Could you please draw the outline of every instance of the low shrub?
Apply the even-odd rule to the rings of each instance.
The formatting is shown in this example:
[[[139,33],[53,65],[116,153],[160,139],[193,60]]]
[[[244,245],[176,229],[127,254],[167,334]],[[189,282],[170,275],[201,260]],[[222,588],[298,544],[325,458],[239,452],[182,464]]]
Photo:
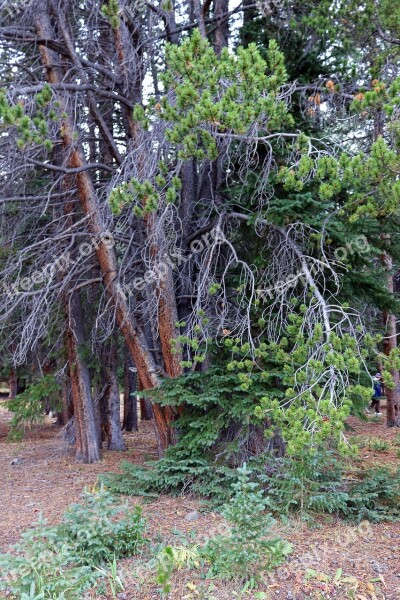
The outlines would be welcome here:
[[[359,522],[366,520],[373,522],[386,521],[392,521],[400,518],[400,469],[396,472],[384,467],[366,470],[363,474],[361,481],[352,485],[349,491],[344,516],[354,521]]]
[[[373,437],[368,440],[368,447],[374,451],[379,452],[386,452],[390,450],[391,444],[387,441],[377,437]]]
[[[282,515],[287,515],[292,512],[301,512],[304,516],[314,513],[337,513],[346,511],[348,496],[342,477],[342,468],[332,454],[320,451],[318,454],[304,455],[295,458],[276,460],[271,466],[272,468],[263,474],[262,478],[267,494],[267,505],[272,512]]]
[[[49,374],[41,378],[36,382],[31,384],[28,388],[6,403],[7,408],[14,414],[11,420],[11,429],[8,437],[9,441],[19,441],[23,437],[25,425],[30,425],[43,419],[44,401],[47,398],[53,398],[53,403],[56,407],[59,402],[57,396],[60,386],[53,375]]]
[[[256,577],[262,572],[280,565],[292,551],[292,545],[280,538],[271,538],[270,531],[274,521],[271,515],[265,512],[268,504],[262,490],[257,483],[251,481],[252,472],[245,465],[237,470],[239,477],[233,488],[234,493],[230,501],[223,508],[221,512],[231,526],[230,533],[219,535],[209,539],[202,551],[203,556],[210,565],[209,574],[224,578],[243,578]]]
[[[157,461],[150,462],[144,465],[137,465],[124,461],[121,465],[122,473],[101,475],[101,480],[113,493],[120,494],[150,496],[156,496],[162,493],[177,495],[184,491],[189,492],[212,499],[214,505],[222,505],[231,494],[231,487],[237,478],[236,469],[223,465],[210,463],[204,459],[177,459],[165,457]]]
[[[139,507],[131,511],[127,505],[118,505],[108,491],[101,489],[93,494],[84,492],[82,504],[73,504],[66,512],[61,524],[51,527],[42,518],[36,527],[22,534],[21,541],[14,548],[15,554],[4,554],[0,556],[0,569],[4,578],[0,581],[0,590],[8,589],[15,599],[81,600],[83,592],[94,585],[101,575],[98,567],[110,563],[116,558],[134,555],[145,542],[144,534],[146,526]]]

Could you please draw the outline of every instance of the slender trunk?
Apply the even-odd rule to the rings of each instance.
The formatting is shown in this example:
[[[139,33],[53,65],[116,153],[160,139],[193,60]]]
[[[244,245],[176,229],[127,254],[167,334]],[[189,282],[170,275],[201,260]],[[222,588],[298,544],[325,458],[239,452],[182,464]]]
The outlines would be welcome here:
[[[142,421],[145,420],[151,420],[153,417],[152,403],[146,398],[142,397],[140,399],[140,416]],[[143,389],[141,385],[139,379],[138,384],[138,389],[139,391],[143,391]]]
[[[13,400],[16,396],[18,392],[18,387],[17,370],[13,367],[12,367],[9,372],[8,384],[9,386],[9,394],[8,398]]]
[[[106,378],[105,401],[107,424],[107,446],[109,450],[121,451],[125,451],[126,447],[123,438],[120,419],[120,401],[118,377],[118,339],[117,334],[113,334],[109,342],[108,349],[108,359],[106,365]]]
[[[130,355],[125,347],[124,360],[124,407],[123,430],[127,431],[131,431],[133,430],[138,431],[138,421],[137,398],[136,394],[137,388],[137,382],[136,371],[133,370],[134,368]]]
[[[214,47],[215,51],[218,56],[221,54],[222,49],[228,45],[229,33],[229,24],[226,15],[229,9],[229,0],[214,0],[214,17],[217,21],[217,27],[215,31],[214,43]]]
[[[385,392],[387,401],[387,416],[386,420],[388,428],[398,425],[398,413],[400,405],[400,384],[399,371],[395,368],[391,373],[395,387],[391,389],[386,386]],[[391,311],[386,311],[382,314],[385,331],[385,336],[383,342],[384,353],[388,356],[397,349],[397,334],[396,317]],[[391,256],[385,252],[381,259],[387,273],[387,289],[389,293],[393,294],[394,290],[393,263]],[[382,240],[390,240],[390,234],[381,234]]]
[[[61,422],[59,424],[66,425],[74,415],[72,398],[71,383],[69,377],[65,376],[62,381],[61,388],[61,409],[60,413],[61,417]]]
[[[141,398],[140,401],[140,406],[141,420],[151,420],[153,417],[152,405],[150,401],[146,398]]]
[[[81,305],[78,292],[74,292],[66,305],[68,312],[68,323],[67,334],[68,356],[72,396],[74,409],[75,421],[76,455],[77,460],[88,463],[98,462],[100,458],[95,412],[92,396],[89,369],[80,349],[85,340]]]

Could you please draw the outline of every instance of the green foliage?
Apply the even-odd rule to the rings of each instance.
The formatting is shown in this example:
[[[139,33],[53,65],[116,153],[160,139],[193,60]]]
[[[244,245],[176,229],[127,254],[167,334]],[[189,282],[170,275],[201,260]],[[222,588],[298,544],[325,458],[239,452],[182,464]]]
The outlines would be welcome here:
[[[292,512],[300,512],[304,518],[308,518],[314,513],[341,513],[347,510],[348,495],[342,482],[342,468],[335,458],[330,454],[320,450],[317,454],[313,455],[306,454],[288,459],[280,459],[275,462],[272,473],[262,477],[266,489],[267,505],[274,513],[287,515]]]
[[[249,343],[242,344],[239,339],[225,337],[223,341],[225,349],[214,353],[213,362],[222,365],[209,368],[207,375],[193,371],[178,379],[166,379],[159,388],[145,393],[163,405],[178,406],[185,397],[186,409],[178,421],[181,437],[169,456],[183,459],[217,454],[228,463],[242,464],[251,455],[248,448],[254,447],[253,454],[258,454],[268,447],[268,441],[278,429],[286,445],[287,452],[294,456],[306,449],[311,450],[333,439],[341,451],[346,452],[349,446],[342,441],[344,425],[354,402],[366,404],[370,400],[371,389],[357,383],[363,367],[361,355],[357,355],[357,341],[347,333],[340,337],[331,331],[329,341],[325,341],[322,326],[317,324],[312,335],[305,336],[303,332],[303,316],[301,308],[289,315],[289,322],[278,341],[268,342],[260,341],[251,359]],[[337,392],[337,397],[332,401],[329,386],[324,385],[334,370],[338,377],[347,376],[353,383]],[[311,357],[318,345],[326,351],[321,352],[321,361]],[[247,448],[247,454],[242,449]]]
[[[317,453],[275,459],[265,454],[251,460],[246,472],[251,480],[259,483],[265,491],[265,508],[278,516],[299,513],[303,519],[312,521],[317,514],[335,514],[346,520],[355,521],[369,520],[374,521],[395,519],[399,517],[398,507],[400,488],[400,470],[396,475],[387,469],[372,469],[360,474],[360,481],[355,483],[343,477],[344,469],[333,454],[320,448]],[[185,460],[165,458],[145,466],[138,466],[127,463],[123,464],[122,474],[112,474],[104,477],[105,482],[114,492],[132,495],[155,495],[159,493],[169,493],[176,494],[188,489],[197,494],[211,499],[214,506],[221,506],[232,495],[232,488],[237,481],[237,470],[226,466],[220,466],[200,460]]]
[[[0,583],[0,589],[9,589],[15,598],[21,598],[25,593],[29,599],[36,597],[55,600],[80,600],[84,591],[95,584],[101,573],[97,568],[113,562],[115,558],[134,555],[145,542],[143,535],[146,525],[138,506],[132,512],[127,505],[118,505],[109,493],[103,489],[93,494],[83,493],[83,504],[73,504],[67,511],[61,524],[53,527],[47,526],[44,520],[39,521],[37,527],[22,534],[21,542],[15,546],[16,555],[4,554],[0,557],[0,567],[4,578]]]
[[[117,600],[117,589],[123,591],[124,587],[121,578],[118,573],[117,562],[114,554],[114,558],[108,569],[104,567],[95,567],[101,576],[107,579],[109,585],[113,600]]]
[[[216,536],[208,541],[203,550],[206,561],[210,563],[210,575],[226,578],[234,578],[238,577],[246,579],[253,576],[257,576],[262,572],[280,565],[291,552],[292,548],[290,544],[279,538],[270,538],[270,530],[274,522],[273,518],[265,513],[267,506],[267,501],[259,485],[251,480],[251,473],[245,465],[237,470],[238,474],[237,482],[233,484],[233,494],[230,502],[225,505],[221,512],[231,526],[231,530],[228,534]]]
[[[373,450],[377,452],[386,452],[390,450],[390,443],[385,440],[383,440],[379,438],[371,438],[369,441],[368,446]]]
[[[22,101],[15,104],[10,104],[4,91],[0,91],[0,126],[15,128],[18,135],[17,142],[17,147],[21,150],[30,144],[35,144],[42,145],[48,153],[54,147],[51,141],[48,137],[48,125],[45,114],[41,109],[48,109],[53,99],[53,91],[47,82],[43,87],[41,91],[37,93],[35,97],[36,103],[38,109],[32,118],[24,110],[24,105]]]
[[[343,469],[331,455],[322,452],[319,456],[303,458],[299,460],[283,460],[272,476],[262,478],[266,489],[268,507],[273,512],[279,514],[288,514],[292,512],[300,512],[307,520],[320,513],[336,514],[347,520],[359,522],[366,520],[374,522],[399,519],[400,515],[398,504],[400,497],[400,471],[394,473],[386,468],[371,469],[363,472],[359,482],[347,481],[343,476]]]
[[[107,491],[103,489],[94,494],[83,493],[83,503],[71,505],[64,515],[63,521],[58,527],[59,534],[70,543],[78,562],[82,564],[100,564],[112,561],[113,556],[120,557],[134,555],[145,541],[143,535],[146,525],[140,506],[135,506],[132,511],[127,505],[116,505],[113,496]]]
[[[258,578],[261,573],[279,566],[292,551],[291,545],[280,538],[271,538],[271,528],[275,520],[265,512],[266,501],[258,484],[251,481],[252,472],[244,465],[235,471],[235,480],[231,486],[231,500],[220,509],[229,526],[229,533],[208,538],[203,546],[186,542],[183,546],[172,546],[162,547],[150,564],[156,571],[156,581],[161,587],[160,592],[164,595],[171,593],[171,579],[175,570],[208,567],[207,577],[217,577],[223,579],[238,579]]]
[[[100,476],[105,485],[114,493],[130,495],[155,496],[162,493],[169,493],[175,495],[180,494],[183,489],[205,497],[211,497],[214,503],[221,505],[229,494],[229,490],[236,477],[235,469],[223,465],[213,464],[203,459],[182,459],[168,458],[171,451],[167,451],[167,457],[154,461],[142,466],[132,464],[125,461],[121,464],[121,473],[113,473]]]
[[[118,0],[108,0],[108,4],[102,5],[101,10],[102,14],[108,19],[113,29],[117,29],[120,24],[120,20],[119,15],[120,9],[119,5]]]
[[[160,75],[165,87],[165,94],[146,109],[141,106],[134,107],[134,118],[145,128],[156,118],[167,122],[166,138],[178,160],[184,161],[194,158],[200,163],[205,160],[215,161],[218,156],[218,135],[234,134],[239,136],[246,135],[249,130],[260,130],[264,132],[272,132],[294,124],[286,103],[279,98],[279,90],[287,79],[283,56],[274,40],[270,42],[264,59],[254,43],[245,49],[240,46],[234,55],[224,48],[220,56],[216,55],[210,43],[197,30],[180,45],[166,44],[166,68]],[[133,204],[136,216],[140,216],[157,208],[159,196],[168,204],[178,202],[181,179],[176,175],[167,176],[169,170],[161,161],[153,182],[139,182],[133,179],[113,190],[109,200],[113,212],[118,214],[126,203]],[[147,186],[146,197],[147,202],[143,205],[138,186]]]
[[[43,411],[44,407],[43,402],[46,398],[51,397],[56,395],[60,388],[59,384],[56,380],[54,375],[50,374],[44,376],[35,383],[30,385],[26,390],[7,402],[7,408],[14,413],[11,422],[11,431],[9,435],[9,440],[15,440],[20,439],[23,435],[23,428],[25,424],[30,424],[42,420]],[[58,403],[58,397],[54,404],[56,407]]]
[[[171,590],[171,584],[170,580],[175,567],[175,559],[173,551],[171,547],[167,546],[158,554],[157,559],[157,575],[156,579],[158,584],[162,586],[161,591],[162,595],[167,595]]]
[[[400,497],[400,470],[394,472],[387,468],[383,468],[371,469],[365,472],[361,481],[352,486],[350,490],[345,514],[349,519],[359,522],[366,520],[373,522],[396,520],[400,519],[400,511],[399,507]]]
[[[190,569],[199,567],[202,560],[201,549],[197,544],[191,545],[186,544],[181,546],[166,546],[161,548],[157,553],[154,560],[150,561],[150,566],[156,570],[156,582],[161,586],[160,591],[162,595],[169,595],[172,586],[171,581],[172,574],[177,570],[186,569]]]
[[[390,442],[378,437],[372,436],[354,436],[351,440],[353,445],[359,448],[369,448],[376,452],[386,452],[390,450],[391,446]]]

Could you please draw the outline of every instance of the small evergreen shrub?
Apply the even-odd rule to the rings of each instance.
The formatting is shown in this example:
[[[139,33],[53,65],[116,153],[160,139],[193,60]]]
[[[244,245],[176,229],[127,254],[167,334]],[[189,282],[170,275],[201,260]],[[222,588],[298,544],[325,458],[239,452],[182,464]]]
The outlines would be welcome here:
[[[21,542],[14,547],[16,554],[5,554],[0,556],[0,570],[4,578],[0,583],[0,590],[9,589],[15,598],[39,598],[55,600],[81,600],[83,592],[94,585],[101,575],[97,567],[110,563],[116,558],[134,555],[145,542],[144,534],[146,526],[139,507],[131,511],[127,505],[117,505],[109,492],[102,490],[93,494],[84,492],[82,504],[74,504],[66,511],[62,523],[50,528],[43,519],[36,527],[22,534]]]
[[[328,453],[320,453],[313,456],[300,458],[296,461],[292,460],[282,460],[279,468],[270,476],[263,475],[263,479],[266,489],[267,505],[272,512],[287,515],[292,512],[301,512],[307,519],[318,513],[334,513],[347,520],[359,522],[366,520],[374,522],[400,519],[400,469],[396,474],[386,468],[370,469],[362,473],[360,481],[350,483],[343,478],[343,470],[338,462]]]
[[[366,520],[373,522],[398,520],[400,517],[400,469],[396,472],[392,472],[389,468],[383,468],[371,469],[365,472],[361,481],[353,485],[349,491],[346,509],[342,513],[351,520],[359,522]]]
[[[67,540],[73,550],[75,555],[81,564],[101,564],[105,562],[111,562],[114,556],[118,558],[135,555],[140,546],[144,544],[145,540],[143,536],[147,524],[142,516],[142,510],[140,506],[135,506],[132,511],[127,504],[116,506],[115,499],[108,491],[102,489],[93,495],[85,491],[83,495],[83,502],[79,504],[72,504],[64,515],[63,521],[58,527],[59,533],[63,539]]]
[[[250,462],[251,477],[262,485],[265,492],[265,502],[269,511],[280,516],[298,512],[306,519],[312,519],[314,515],[323,513],[334,514],[351,521],[371,520],[375,521],[396,519],[399,515],[396,504],[400,502],[400,471],[396,474],[387,469],[371,469],[363,473],[359,482],[348,482],[343,476],[343,468],[331,453],[322,451],[315,454],[305,455],[294,458],[273,459],[269,456],[260,456]],[[231,497],[233,484],[237,481],[237,469],[209,464],[205,461],[178,461],[165,458],[145,466],[140,466],[124,463],[122,474],[104,476],[103,479],[114,492],[135,495],[156,495],[160,493],[170,493],[177,494],[186,489],[209,499],[214,506],[221,506]]]
[[[8,437],[9,441],[19,441],[23,436],[25,424],[30,424],[41,421],[43,417],[44,400],[49,397],[55,397],[60,387],[54,376],[50,374],[43,377],[35,383],[31,385],[24,391],[6,403],[7,408],[14,414],[11,420],[11,430]],[[53,404],[57,405],[60,400],[56,399]]]
[[[292,512],[300,512],[305,516],[314,513],[339,513],[346,510],[348,497],[342,478],[342,470],[337,460],[329,453],[321,451],[315,454],[303,454],[296,458],[289,458],[277,460],[272,466],[272,472],[264,473],[262,477],[266,490],[268,508],[280,515],[287,515]]]
[[[274,520],[270,514],[266,514],[267,503],[262,490],[257,483],[251,481],[251,472],[244,464],[242,468],[237,469],[239,479],[233,485],[233,497],[223,508],[221,512],[231,526],[231,530],[228,534],[216,536],[207,542],[202,552],[206,560],[210,565],[210,575],[226,578],[246,578],[259,575],[263,571],[268,570],[280,565],[292,551],[292,545],[279,538],[270,538],[270,530]]]
[[[394,445],[399,446],[400,446],[400,434],[396,434],[398,435],[395,437],[393,441]]]
[[[389,451],[391,446],[389,442],[380,438],[374,437],[373,437],[369,439],[368,443],[368,447],[372,449],[373,451],[378,452],[385,452]]]
[[[156,461],[150,462],[145,465],[135,465],[126,461],[121,464],[122,473],[101,475],[101,479],[113,493],[120,494],[150,496],[156,496],[162,493],[179,494],[184,490],[211,499],[215,505],[222,505],[230,495],[232,483],[237,479],[236,469],[221,465],[211,463],[203,459],[194,459],[179,460],[168,458],[169,452],[167,450],[166,457]]]

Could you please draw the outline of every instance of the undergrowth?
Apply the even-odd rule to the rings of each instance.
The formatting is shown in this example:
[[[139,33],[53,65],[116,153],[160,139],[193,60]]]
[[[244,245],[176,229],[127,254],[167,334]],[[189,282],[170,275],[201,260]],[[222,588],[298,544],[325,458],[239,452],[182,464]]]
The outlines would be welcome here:
[[[396,472],[388,468],[376,468],[360,473],[358,482],[350,481],[344,477],[343,467],[331,453],[321,452],[317,454],[300,456],[297,460],[290,458],[277,459],[270,456],[260,456],[251,461],[248,466],[252,479],[261,483],[266,493],[268,511],[280,516],[299,512],[305,519],[313,519],[314,515],[322,513],[334,514],[348,521],[357,522],[367,519],[371,521],[392,520],[400,516],[398,507],[400,500],[400,469]],[[103,476],[103,480],[113,492],[131,495],[155,495],[163,493],[192,493],[210,500],[214,506],[220,506],[229,499],[232,493],[232,485],[237,479],[237,470],[230,467],[209,463],[205,460],[176,461],[167,457],[143,466],[133,465],[126,462],[122,464],[122,473]]]
[[[132,510],[125,504],[118,504],[111,494],[103,488],[92,494],[84,491],[82,503],[71,505],[64,515],[63,520],[60,524],[52,527],[47,525],[46,521],[41,518],[36,527],[23,533],[20,542],[14,546],[14,553],[0,555],[0,569],[4,578],[0,581],[0,590],[8,590],[15,599],[81,600],[83,592],[94,585],[102,574],[100,567],[112,565],[115,559],[135,555],[146,542],[145,536],[146,523],[138,506]]]
[[[226,533],[211,537],[201,546],[191,540],[179,546],[162,546],[148,566],[154,570],[161,595],[168,595],[171,591],[172,585],[171,580],[174,572],[181,569],[200,570],[205,579],[235,580],[242,583],[250,580],[257,581],[262,573],[273,569],[281,565],[292,551],[291,544],[280,538],[271,536],[271,528],[275,522],[274,518],[266,512],[267,502],[263,491],[257,483],[251,480],[252,472],[244,465],[236,470],[236,481],[231,487],[231,499],[220,510],[226,521]]]

